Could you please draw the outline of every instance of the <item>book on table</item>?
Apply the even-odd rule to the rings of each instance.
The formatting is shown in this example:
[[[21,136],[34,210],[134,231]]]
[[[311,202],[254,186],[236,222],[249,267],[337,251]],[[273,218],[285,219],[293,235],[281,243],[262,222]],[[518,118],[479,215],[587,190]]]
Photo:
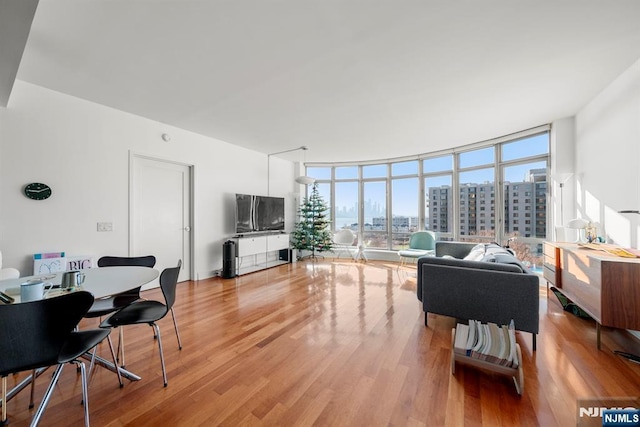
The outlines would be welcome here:
[[[515,328],[514,322],[512,319],[509,325],[498,325],[495,323],[489,322],[485,324],[475,320],[469,320],[469,324],[457,323],[454,345],[454,352],[457,354],[503,366],[513,368],[517,368],[519,364],[516,351]]]

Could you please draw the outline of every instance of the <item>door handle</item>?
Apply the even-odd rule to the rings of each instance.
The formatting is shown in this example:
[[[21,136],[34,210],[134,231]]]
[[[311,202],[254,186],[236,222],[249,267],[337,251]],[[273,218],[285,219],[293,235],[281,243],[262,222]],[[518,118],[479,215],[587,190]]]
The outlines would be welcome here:
[[[191,231],[191,228],[189,226],[185,226],[187,227],[184,227],[184,231],[189,232]]]

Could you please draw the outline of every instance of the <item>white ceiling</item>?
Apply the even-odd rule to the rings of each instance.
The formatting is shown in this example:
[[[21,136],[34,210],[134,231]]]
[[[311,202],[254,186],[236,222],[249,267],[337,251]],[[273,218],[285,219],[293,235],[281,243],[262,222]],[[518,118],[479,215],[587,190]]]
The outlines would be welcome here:
[[[572,115],[640,57],[640,0],[501,0],[497,1],[371,0],[201,0],[40,0],[19,69],[18,79],[255,150],[270,153],[307,145],[306,161],[340,161],[384,159],[418,154],[497,137]]]

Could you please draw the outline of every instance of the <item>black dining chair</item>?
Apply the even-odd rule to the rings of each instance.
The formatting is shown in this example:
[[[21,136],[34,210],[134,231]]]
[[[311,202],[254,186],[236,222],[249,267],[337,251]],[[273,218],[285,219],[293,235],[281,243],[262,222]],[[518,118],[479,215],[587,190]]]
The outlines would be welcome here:
[[[96,299],[91,307],[85,317],[90,318],[99,318],[110,314],[140,299],[141,286],[115,295],[107,297]],[[98,267],[129,266],[138,266],[152,268],[155,266],[156,260],[155,256],[151,255],[146,256],[132,257],[104,256],[100,258],[97,263]],[[123,330],[121,327],[118,342],[118,351],[120,366],[125,367],[124,344],[124,339]],[[120,380],[120,387],[124,386]]]
[[[66,363],[73,363],[79,366],[81,372],[85,425],[89,426],[88,392],[85,365],[79,358],[106,338],[110,334],[110,329],[95,329],[79,331],[74,330],[95,299],[88,291],[78,291],[46,299],[16,304],[0,305],[0,341],[1,345],[0,358],[0,375],[2,379],[2,425],[7,424],[7,376],[19,372],[56,366],[53,376],[45,394],[32,420],[31,426],[38,424],[46,408],[63,368]]]
[[[107,328],[115,328],[127,325],[142,324],[149,324],[153,329],[158,342],[160,356],[163,376],[164,386],[168,384],[166,372],[161,337],[160,330],[156,322],[165,317],[167,313],[171,312],[180,351],[182,346],[173,307],[176,297],[176,287],[182,263],[180,259],[176,267],[168,268],[164,269],[161,274],[159,280],[165,303],[152,300],[139,300],[132,303],[111,315],[102,322],[100,327]]]

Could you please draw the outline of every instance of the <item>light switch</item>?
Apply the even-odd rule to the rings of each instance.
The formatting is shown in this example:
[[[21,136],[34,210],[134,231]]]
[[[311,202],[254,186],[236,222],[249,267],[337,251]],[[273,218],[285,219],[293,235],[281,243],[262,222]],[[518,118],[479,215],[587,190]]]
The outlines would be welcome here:
[[[98,222],[97,225],[97,231],[100,232],[109,232],[113,231],[113,223],[111,222]]]

